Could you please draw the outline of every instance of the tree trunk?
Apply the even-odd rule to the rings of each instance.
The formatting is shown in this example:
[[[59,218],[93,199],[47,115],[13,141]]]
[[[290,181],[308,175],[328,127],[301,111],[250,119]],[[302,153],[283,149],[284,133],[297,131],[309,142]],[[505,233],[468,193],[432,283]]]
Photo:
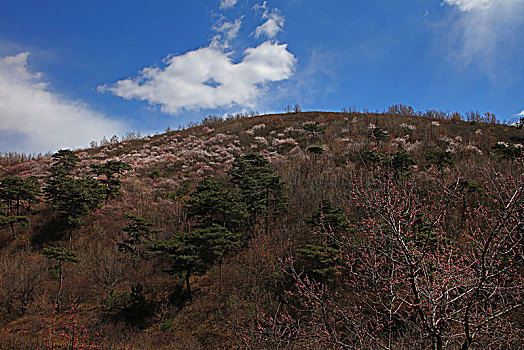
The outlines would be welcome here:
[[[265,222],[265,234],[268,235],[269,227],[269,188],[266,188],[266,205]]]
[[[442,336],[441,338],[440,334],[438,334],[434,336],[433,343],[433,349],[436,350],[441,350],[443,349],[443,345]]]
[[[14,227],[14,222],[11,222],[10,225],[12,233],[14,237],[18,242],[19,240],[16,235],[16,233]]]
[[[223,259],[221,258],[219,262],[219,282],[218,291],[219,295],[221,293],[222,281],[222,269]]]
[[[60,297],[63,284],[63,278],[61,262],[60,260],[58,263],[59,282],[59,288],[57,293],[56,302],[56,311],[59,312],[60,312]]]
[[[188,270],[186,273],[185,279],[186,285],[186,289],[188,293],[188,297],[191,304],[192,301],[192,297],[190,285],[190,276],[191,272]]]

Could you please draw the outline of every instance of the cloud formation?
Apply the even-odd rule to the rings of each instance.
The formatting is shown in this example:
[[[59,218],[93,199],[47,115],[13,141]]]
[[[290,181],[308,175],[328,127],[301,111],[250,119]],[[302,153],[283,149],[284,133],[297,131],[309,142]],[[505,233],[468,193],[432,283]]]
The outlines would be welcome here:
[[[228,9],[234,7],[238,1],[239,0],[221,0],[220,3],[220,9]]]
[[[184,110],[192,110],[226,108],[256,108],[267,89],[268,84],[285,80],[293,75],[297,60],[293,54],[287,50],[287,44],[280,44],[274,38],[284,25],[284,20],[275,9],[269,10],[265,2],[261,5],[255,5],[254,10],[263,9],[262,19],[266,21],[257,28],[255,34],[257,38],[263,35],[269,39],[255,47],[245,49],[240,60],[236,59],[232,41],[238,36],[242,23],[242,17],[233,21],[228,21],[222,14],[212,29],[216,33],[208,46],[180,55],[167,56],[164,60],[163,65],[146,67],[139,72],[138,76],[120,80],[112,84],[98,86],[99,92],[110,92],[115,95],[128,100],[134,99],[144,101],[152,105],[159,105],[163,112],[174,115]],[[221,8],[234,5],[236,1],[223,1],[219,4]]]
[[[255,6],[256,9],[262,9],[263,11],[262,18],[266,20],[262,25],[258,26],[255,30],[255,37],[259,38],[260,36],[264,35],[270,39],[274,38],[282,29],[284,25],[284,17],[280,15],[277,9],[269,10],[265,1],[262,5]]]
[[[223,16],[219,21],[213,28],[213,29],[217,34],[212,38],[210,46],[215,49],[220,49],[222,50],[230,48],[230,42],[237,37],[241,27],[242,23],[242,18],[237,19],[234,21],[226,21]]]
[[[100,139],[104,136],[110,136],[125,130],[124,125],[91,110],[79,101],[72,101],[57,95],[48,90],[48,83],[42,81],[42,74],[29,72],[27,64],[29,52],[23,52],[16,55],[0,58],[0,151],[14,151],[31,153],[52,151],[62,148],[69,148],[86,147],[90,141]]]
[[[165,67],[147,67],[142,70],[137,78],[131,78],[118,81],[112,85],[99,87],[99,91],[108,91],[125,99],[136,99],[145,101],[153,105],[157,104],[161,106],[162,111],[171,114],[177,114],[183,109],[194,110],[236,106],[247,107],[254,107],[258,99],[262,94],[267,83],[285,80],[293,74],[296,58],[287,49],[287,45],[269,42],[265,42],[258,46],[245,50],[243,59],[239,63],[234,63],[229,53],[210,47],[206,47],[178,56],[168,57],[165,62]]]
[[[502,63],[509,54],[514,54],[519,49],[514,43],[515,33],[524,21],[524,0],[444,0],[442,4],[458,9],[458,16],[452,23],[450,31],[450,38],[455,48],[451,54],[461,66],[465,67],[473,63],[478,66],[481,70],[493,79],[498,79],[502,76],[509,78],[504,72],[507,68]]]
[[[514,115],[516,117],[524,117],[524,110],[519,113]]]
[[[483,10],[487,9],[492,6],[495,1],[491,0],[444,0],[443,3],[456,6],[462,11]],[[511,2],[514,0],[508,0]],[[507,0],[501,0],[504,1],[509,1]]]

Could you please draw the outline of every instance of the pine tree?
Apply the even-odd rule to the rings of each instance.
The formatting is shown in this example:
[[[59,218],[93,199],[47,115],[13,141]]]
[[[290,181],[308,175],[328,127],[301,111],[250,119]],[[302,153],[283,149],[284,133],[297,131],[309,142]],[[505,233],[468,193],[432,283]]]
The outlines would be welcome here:
[[[307,148],[307,151],[313,154],[314,156],[314,161],[316,164],[317,158],[317,157],[321,155],[324,151],[324,150],[322,147],[318,146],[311,146]]]
[[[223,183],[210,177],[206,177],[199,182],[196,189],[190,196],[186,202],[186,206],[189,216],[194,217],[199,221],[201,227],[209,227],[216,223],[234,232],[240,232],[245,226],[246,218],[250,215],[247,213],[246,206],[237,190],[231,189],[225,187]]]
[[[26,216],[8,216],[0,215],[0,228],[3,228],[9,226],[13,235],[13,236],[18,242],[18,237],[16,236],[15,225],[20,225],[24,227],[29,227],[29,218]]]
[[[78,252],[70,250],[64,247],[53,247],[51,248],[44,248],[43,254],[46,258],[56,260],[56,264],[53,266],[53,270],[58,274],[59,283],[58,290],[56,298],[56,306],[58,312],[60,308],[60,297],[62,289],[63,283],[63,271],[62,266],[64,262],[68,262],[77,263],[81,261],[78,258]]]
[[[430,164],[428,165],[437,167],[440,173],[441,181],[443,180],[443,171],[445,167],[452,167],[455,165],[455,161],[453,153],[449,151],[432,150],[428,152],[425,156],[426,161]]]
[[[109,161],[103,164],[95,164],[91,165],[92,169],[105,189],[105,201],[107,202],[109,199],[114,198],[121,194],[121,177],[128,171],[132,169],[130,165],[122,161]]]
[[[84,216],[88,214],[97,207],[101,206],[104,199],[104,191],[102,185],[94,179],[89,177],[75,178],[72,173],[79,159],[71,150],[61,150],[53,155],[54,161],[50,170],[50,174],[46,181],[47,185],[44,189],[45,196],[51,205],[57,212],[58,218],[69,229],[69,238],[71,239],[73,230],[81,227],[84,223]]]
[[[118,245],[119,250],[129,252],[129,253],[138,257],[142,257],[144,252],[144,244],[151,241],[153,234],[160,231],[152,229],[153,224],[143,218],[133,215],[128,214],[124,214],[130,221],[129,225],[122,230],[127,234],[127,238],[122,241]]]
[[[196,230],[189,232],[177,232],[171,240],[157,241],[149,248],[152,251],[161,252],[169,255],[171,259],[171,267],[167,272],[176,276],[182,276],[184,277],[189,300],[191,301],[192,297],[190,279],[191,275],[203,275],[218,261],[220,264],[225,254],[239,246],[241,242],[239,235],[234,233],[219,225],[214,224],[210,227]]]
[[[289,199],[287,195],[287,187],[281,179],[279,175],[274,173],[268,160],[258,154],[252,153],[250,154],[238,156],[233,163],[233,168],[228,172],[232,177],[232,183],[238,186],[241,195],[246,205],[247,210],[251,217],[251,224],[253,228],[261,215],[264,216],[266,235],[269,228],[269,218],[271,214],[274,217],[287,210]]]
[[[16,208],[16,214],[20,216],[20,210],[24,208],[24,202],[29,210],[32,203],[37,203],[40,192],[40,184],[37,178],[33,176],[27,178],[23,178],[15,176],[8,176],[0,179],[0,199],[4,204],[6,208],[6,215],[10,215]]]
[[[101,206],[104,198],[104,194],[100,184],[95,180],[88,177],[78,179],[68,178],[62,179],[59,190],[55,199],[53,206],[56,210],[58,214],[58,218],[69,228],[69,235],[71,239],[72,230],[82,227],[85,221],[84,217],[94,209]]]
[[[309,132],[312,136],[312,141],[315,141],[316,135],[319,134],[324,134],[326,129],[326,127],[319,124],[319,122],[313,122],[315,123],[311,123],[303,124],[302,127],[305,131]]]
[[[321,207],[309,217],[303,220],[310,226],[314,233],[312,237],[314,243],[306,245],[306,247],[301,249],[296,249],[306,271],[311,277],[320,282],[327,282],[333,280],[338,273],[337,265],[341,251],[337,239],[340,234],[345,233],[350,230],[350,228],[343,208],[335,206],[329,201],[323,201]],[[318,240],[320,236],[323,240]]]

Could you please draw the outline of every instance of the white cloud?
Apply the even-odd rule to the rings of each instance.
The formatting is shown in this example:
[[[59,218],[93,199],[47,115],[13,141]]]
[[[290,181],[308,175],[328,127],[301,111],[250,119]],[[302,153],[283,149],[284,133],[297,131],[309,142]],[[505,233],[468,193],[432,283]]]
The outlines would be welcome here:
[[[514,115],[516,117],[524,117],[524,110],[519,113]]]
[[[0,149],[4,151],[33,152],[43,152],[52,151],[62,148],[74,148],[87,146],[90,141],[124,131],[124,125],[91,110],[81,102],[68,100],[49,91],[47,83],[42,81],[42,74],[29,72],[27,65],[28,52],[24,52],[17,55],[0,58],[0,135]]]
[[[277,13],[274,12],[268,15],[268,19],[262,25],[258,26],[255,30],[255,35],[258,39],[262,34],[271,39],[275,37],[277,33],[281,31],[284,24],[284,18]]]
[[[241,28],[242,22],[242,18],[237,19],[232,22],[224,21],[226,20],[222,17],[219,22],[212,29],[218,33],[212,38],[210,47],[221,50],[230,48],[230,42],[236,38]]]
[[[503,76],[507,79],[512,79],[505,71],[509,69],[502,64],[510,53],[519,49],[514,44],[520,27],[524,20],[524,0],[444,0],[442,4],[451,6],[459,10],[458,15],[451,24],[449,35],[453,47],[451,56],[463,67],[473,64],[477,65],[482,71],[493,79],[499,79]]]
[[[442,4],[447,4],[456,6],[462,11],[483,10],[487,9],[493,5],[493,3],[498,1],[490,0],[444,0]],[[515,0],[509,0],[510,3]],[[504,1],[509,1],[507,0],[501,0]]]
[[[238,1],[239,0],[221,0],[220,3],[220,9],[228,9],[234,7]]]
[[[146,101],[150,104],[158,104],[165,113],[176,114],[184,109],[193,110],[237,106],[255,108],[258,99],[262,96],[268,83],[281,81],[289,78],[293,73],[297,58],[287,50],[287,44],[265,42],[257,47],[245,49],[243,58],[239,63],[234,63],[230,54],[210,46],[198,49],[179,56],[166,57],[165,67],[147,67],[142,70],[137,78],[130,78],[118,81],[113,85],[99,87],[99,91],[108,91],[125,99],[136,99]]]
[[[280,15],[277,9],[269,10],[267,6],[267,2],[265,1],[260,5],[255,5],[254,8],[256,10],[263,10],[262,18],[266,21],[255,29],[255,37],[259,38],[261,35],[265,35],[267,38],[271,39],[275,37],[282,29],[284,25],[284,16]]]

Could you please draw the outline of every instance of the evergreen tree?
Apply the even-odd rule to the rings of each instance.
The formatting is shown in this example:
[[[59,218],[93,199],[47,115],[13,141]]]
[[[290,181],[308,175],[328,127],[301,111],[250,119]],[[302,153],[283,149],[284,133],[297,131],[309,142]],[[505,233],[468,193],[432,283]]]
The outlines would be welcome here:
[[[153,225],[145,219],[137,216],[128,214],[124,214],[130,221],[129,225],[122,230],[127,234],[127,238],[122,241],[118,245],[119,250],[129,252],[129,253],[138,257],[142,257],[144,252],[143,244],[150,241],[154,233],[160,231],[151,229]]]
[[[167,272],[174,275],[184,277],[189,300],[192,299],[190,280],[191,275],[202,275],[218,261],[220,264],[225,254],[239,246],[241,241],[239,235],[234,233],[219,225],[214,224],[207,228],[199,229],[189,232],[177,232],[171,240],[157,241],[150,247],[150,250],[164,253],[169,255],[172,260],[171,267]]]
[[[69,229],[69,234],[71,239],[72,230],[82,227],[85,221],[84,217],[94,209],[101,206],[104,198],[104,194],[100,184],[95,180],[88,177],[78,179],[68,178],[62,179],[59,190],[52,206],[58,212],[58,217]]]
[[[247,212],[245,204],[240,195],[236,190],[226,188],[223,183],[210,177],[206,177],[199,182],[196,189],[190,196],[186,203],[186,207],[189,215],[198,219],[202,227],[209,227],[216,223],[234,232],[240,232],[245,226],[246,219],[249,215]]]
[[[314,161],[316,164],[317,158],[317,157],[321,155],[324,151],[324,150],[322,147],[318,146],[311,146],[307,148],[307,151],[313,154],[314,156]]]
[[[16,236],[15,225],[20,225],[24,227],[28,227],[29,225],[29,218],[26,216],[8,216],[0,215],[0,228],[3,228],[9,226],[13,235],[13,236],[18,242],[18,237]]]
[[[53,247],[51,248],[44,248],[43,254],[46,258],[56,260],[56,264],[53,266],[53,270],[57,273],[59,281],[58,291],[56,298],[56,306],[58,312],[60,308],[60,297],[62,289],[63,283],[63,271],[62,266],[64,262],[68,262],[77,263],[81,261],[78,258],[78,252],[70,250],[64,247]]]
[[[89,177],[75,178],[72,173],[79,159],[71,150],[61,150],[53,155],[54,162],[50,170],[50,174],[46,181],[47,185],[44,190],[47,199],[51,205],[57,212],[59,221],[68,227],[70,241],[72,236],[72,231],[80,227],[84,224],[84,217],[94,209],[102,205],[104,198],[104,190],[101,184],[94,179]]]
[[[478,184],[472,181],[465,179],[461,179],[458,183],[457,189],[461,196],[462,201],[461,224],[463,226],[465,222],[465,216],[467,205],[467,197],[477,194],[476,195],[485,196],[485,190]]]
[[[60,199],[64,192],[62,186],[65,181],[72,178],[72,172],[79,161],[79,158],[71,150],[68,149],[64,150],[60,150],[52,156],[53,160],[50,170],[50,174],[46,180],[46,186],[44,189],[45,198],[53,205]]]
[[[270,213],[274,217],[287,210],[289,202],[289,198],[286,193],[287,188],[279,175],[274,173],[268,160],[258,154],[251,153],[246,155],[241,155],[236,158],[229,173],[232,177],[232,182],[238,186],[242,197],[246,205],[247,210],[251,217],[251,223],[253,227],[262,214],[265,219],[265,232],[268,233]]]
[[[321,207],[309,217],[304,220],[312,229],[316,233],[311,237],[314,243],[306,245],[306,247],[301,249],[296,249],[306,271],[311,277],[320,282],[327,282],[333,280],[338,273],[337,267],[340,254],[339,244],[336,239],[339,235],[347,232],[350,228],[343,208],[335,206],[329,201],[323,201]],[[323,240],[318,240],[320,236]]]
[[[132,169],[130,165],[122,161],[109,161],[103,164],[95,164],[91,165],[91,167],[98,178],[98,179],[105,189],[105,197],[106,203],[110,198],[114,198],[121,194],[121,177],[128,171]]]
[[[315,141],[316,135],[319,134],[324,134],[326,129],[326,127],[325,126],[321,126],[319,122],[313,122],[315,123],[311,123],[303,124],[302,127],[303,129],[312,135],[312,141]]]
[[[440,173],[441,181],[443,178],[443,171],[445,167],[454,167],[455,161],[453,153],[449,151],[432,150],[428,152],[425,156],[426,161],[428,162],[430,166],[434,166],[438,168]]]
[[[369,134],[370,138],[374,139],[375,141],[375,146],[378,146],[379,142],[387,142],[389,139],[389,133],[380,128],[377,127],[370,129]]]
[[[33,176],[27,178],[23,178],[15,176],[8,176],[0,179],[0,199],[4,204],[6,208],[6,214],[9,215],[16,209],[16,214],[20,216],[20,210],[24,208],[24,202],[29,210],[32,203],[37,203],[40,192],[40,184],[37,178]]]
[[[404,182],[404,176],[407,171],[411,168],[411,166],[415,165],[416,163],[410,154],[404,151],[400,151],[398,152],[391,152],[391,158],[387,160],[389,164],[394,171],[396,177],[400,177]]]
[[[329,232],[338,233],[346,232],[350,227],[346,217],[344,208],[335,206],[328,200],[323,200],[321,206],[321,207],[310,216],[303,220],[314,230],[318,232],[329,233]]]

